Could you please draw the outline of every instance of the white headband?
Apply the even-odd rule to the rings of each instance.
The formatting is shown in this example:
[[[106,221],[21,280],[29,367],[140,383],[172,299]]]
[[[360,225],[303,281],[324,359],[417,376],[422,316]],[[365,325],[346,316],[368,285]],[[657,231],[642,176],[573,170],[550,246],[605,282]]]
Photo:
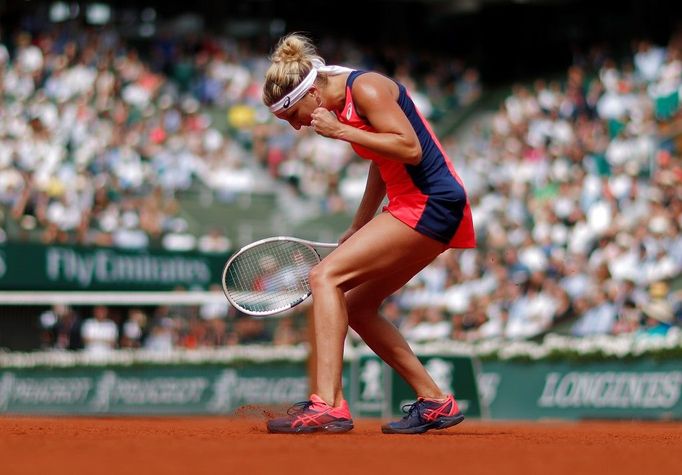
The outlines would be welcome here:
[[[318,71],[330,75],[337,75],[353,71],[352,69],[341,66],[330,65],[326,66],[323,61],[316,59],[312,59],[312,68],[305,78],[290,92],[278,101],[268,107],[272,113],[276,113],[291,107],[304,97],[313,85],[317,77]]]

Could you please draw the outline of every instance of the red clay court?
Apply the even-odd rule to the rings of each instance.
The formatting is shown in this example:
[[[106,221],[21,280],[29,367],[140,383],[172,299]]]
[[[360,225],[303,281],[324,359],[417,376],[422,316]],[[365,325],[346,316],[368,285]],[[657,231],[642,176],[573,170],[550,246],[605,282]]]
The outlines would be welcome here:
[[[0,457],[3,475],[28,474],[71,475],[81,473],[114,474],[124,473],[137,474],[303,474],[307,473],[340,474],[454,473],[461,474],[638,474],[680,474],[682,469],[682,422],[487,422],[468,420],[454,428],[415,436],[383,435],[380,431],[380,420],[357,419],[355,429],[349,433],[336,435],[274,435],[266,433],[263,419],[218,417],[186,418],[94,418],[0,417]]]

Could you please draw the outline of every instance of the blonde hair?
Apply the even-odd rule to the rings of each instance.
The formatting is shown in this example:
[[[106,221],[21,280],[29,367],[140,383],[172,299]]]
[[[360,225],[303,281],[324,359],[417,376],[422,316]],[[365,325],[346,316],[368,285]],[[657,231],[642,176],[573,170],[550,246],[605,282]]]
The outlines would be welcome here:
[[[266,106],[272,105],[294,89],[307,75],[312,70],[312,59],[323,60],[318,54],[312,40],[300,33],[293,33],[281,38],[270,58],[272,63],[265,74],[262,99]]]

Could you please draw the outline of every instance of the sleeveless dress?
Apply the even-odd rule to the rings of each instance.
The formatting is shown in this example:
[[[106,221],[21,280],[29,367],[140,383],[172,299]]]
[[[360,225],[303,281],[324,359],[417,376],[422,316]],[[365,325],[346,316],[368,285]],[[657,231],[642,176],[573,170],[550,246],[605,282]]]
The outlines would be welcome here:
[[[399,96],[397,102],[410,122],[420,142],[422,153],[422,161],[416,165],[410,165],[388,158],[357,144],[350,144],[359,157],[375,162],[385,183],[389,203],[384,209],[402,222],[421,233],[445,244],[452,248],[472,248],[476,246],[476,242],[471,211],[464,187],[452,164],[425,118],[420,114],[404,86],[397,82],[399,89]],[[374,131],[370,124],[356,113],[351,92],[354,81],[366,71],[354,71],[349,74],[346,84],[345,106],[336,115],[340,122],[362,130]]]

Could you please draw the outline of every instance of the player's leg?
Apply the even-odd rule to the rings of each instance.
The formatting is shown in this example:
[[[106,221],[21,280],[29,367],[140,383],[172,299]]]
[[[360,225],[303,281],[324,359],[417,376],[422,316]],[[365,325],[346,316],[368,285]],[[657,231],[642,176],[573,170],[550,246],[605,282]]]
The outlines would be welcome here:
[[[411,410],[400,420],[386,423],[382,427],[382,432],[398,434],[417,434],[433,429],[444,429],[460,423],[464,420],[453,394],[444,394],[436,384],[411,349],[395,326],[378,313],[378,309],[383,299],[399,288],[422,268],[417,266],[412,269],[406,268],[401,275],[396,274],[392,279],[376,279],[356,287],[346,294],[350,325],[357,331],[370,348],[394,369],[413,389],[417,396],[417,401],[411,406]]]
[[[442,392],[418,359],[403,336],[396,327],[379,313],[379,307],[386,298],[405,285],[410,279],[432,261],[428,260],[406,266],[398,272],[384,278],[378,278],[362,284],[346,293],[347,307],[350,326],[361,336],[363,340],[377,355],[397,372],[413,389],[418,397],[431,398],[444,398],[448,396]]]
[[[309,345],[309,350],[307,366],[309,383],[309,388],[311,393],[317,393],[316,381],[317,365],[317,356],[316,344],[314,336],[315,334],[314,315],[312,306],[306,310],[306,339]]]
[[[316,350],[316,387],[320,397],[332,405],[340,404],[343,399],[341,378],[342,370],[343,347],[348,327],[348,317],[345,292],[366,282],[381,278],[390,280],[389,288],[397,285],[399,280],[395,276],[402,273],[408,266],[411,273],[424,266],[446,249],[445,245],[414,230],[387,213],[377,216],[353,235],[312,270],[309,278],[313,296],[314,324],[314,346]],[[404,341],[400,336],[393,333],[390,341]],[[430,385],[419,378],[418,387]],[[411,369],[413,365],[408,362],[406,367]],[[404,359],[399,359],[400,364],[405,364]]]

